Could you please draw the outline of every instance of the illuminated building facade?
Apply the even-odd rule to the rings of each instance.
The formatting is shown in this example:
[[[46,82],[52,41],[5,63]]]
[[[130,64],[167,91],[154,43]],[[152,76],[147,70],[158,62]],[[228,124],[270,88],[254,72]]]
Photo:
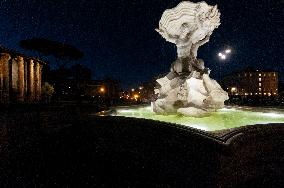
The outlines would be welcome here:
[[[0,48],[0,103],[21,103],[26,102],[31,103],[40,101],[41,97],[41,89],[42,71],[42,67],[45,63],[44,62],[34,58],[24,56],[24,55],[9,51],[3,48]]]
[[[252,96],[269,97],[278,96],[278,72],[272,71],[271,71],[247,69],[246,70],[238,72],[233,73],[224,77],[223,82],[224,86],[231,97],[232,96]]]

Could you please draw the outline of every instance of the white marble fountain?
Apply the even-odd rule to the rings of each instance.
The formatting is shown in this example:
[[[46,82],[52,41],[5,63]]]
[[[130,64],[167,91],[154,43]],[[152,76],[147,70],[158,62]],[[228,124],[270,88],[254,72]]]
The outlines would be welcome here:
[[[174,8],[165,10],[159,22],[159,28],[155,30],[167,41],[176,45],[177,49],[177,60],[174,61],[171,66],[170,71],[166,76],[158,79],[155,92],[158,96],[157,100],[152,102],[151,106],[153,111],[158,114],[181,114],[185,116],[192,116],[197,117],[206,115],[211,112],[224,107],[224,101],[228,99],[228,95],[215,80],[209,78],[210,70],[205,67],[203,59],[197,59],[197,52],[199,47],[208,42],[213,31],[216,28],[220,25],[220,13],[216,6],[211,6],[204,2],[195,3],[188,1],[183,1]]]

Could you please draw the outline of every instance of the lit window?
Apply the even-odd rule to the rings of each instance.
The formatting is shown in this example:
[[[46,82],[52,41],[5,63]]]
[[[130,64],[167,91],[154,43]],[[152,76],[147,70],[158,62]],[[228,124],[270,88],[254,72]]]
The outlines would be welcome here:
[[[268,93],[268,96],[271,96],[271,93]]]
[[[253,93],[250,93],[250,95],[253,95]]]
[[[258,75],[261,76],[261,74]]]
[[[261,78],[259,78],[260,83],[261,82]]]
[[[261,95],[261,93],[258,94]]]
[[[258,95],[258,93],[255,93],[255,95]]]
[[[274,74],[274,78],[276,76],[275,72]]]
[[[261,91],[261,88],[259,88],[259,91]]]
[[[251,72],[250,74],[250,78],[252,76]]]
[[[264,74],[264,78],[266,75],[267,74]]]
[[[248,95],[248,93],[245,93],[245,95]]]
[[[276,95],[276,93],[273,94]]]
[[[261,83],[259,83],[259,87],[261,87]]]
[[[245,78],[247,76],[246,72],[245,74]]]
[[[263,94],[266,95],[266,93]]]

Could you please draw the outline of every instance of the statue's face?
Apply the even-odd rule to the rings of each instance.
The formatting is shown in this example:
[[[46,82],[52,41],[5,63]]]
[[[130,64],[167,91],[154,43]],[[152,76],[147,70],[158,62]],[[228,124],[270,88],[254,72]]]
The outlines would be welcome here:
[[[190,28],[188,24],[187,23],[183,23],[180,28],[180,32],[179,37],[182,39],[184,39],[190,31]]]

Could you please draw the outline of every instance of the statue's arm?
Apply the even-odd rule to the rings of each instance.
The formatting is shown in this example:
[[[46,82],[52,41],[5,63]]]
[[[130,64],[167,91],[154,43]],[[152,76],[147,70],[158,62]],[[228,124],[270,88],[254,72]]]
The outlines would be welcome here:
[[[194,48],[196,45],[197,48],[201,46],[209,41],[210,37],[211,34],[207,34],[206,37],[199,41],[194,44],[193,45]]]

